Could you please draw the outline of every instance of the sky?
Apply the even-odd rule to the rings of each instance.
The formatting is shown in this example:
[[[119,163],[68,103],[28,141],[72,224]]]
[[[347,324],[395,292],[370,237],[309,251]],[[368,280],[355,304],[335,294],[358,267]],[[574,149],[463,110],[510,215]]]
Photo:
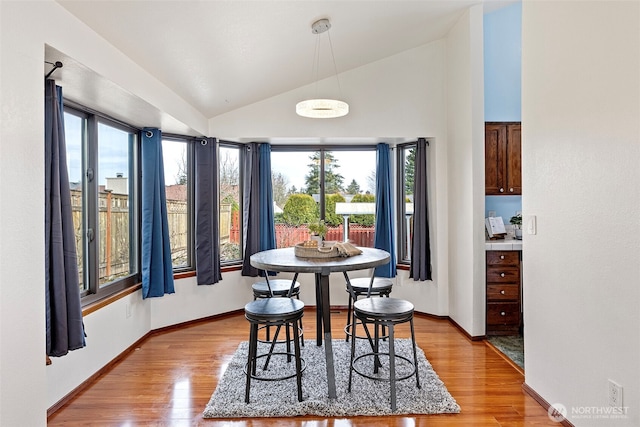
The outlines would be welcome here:
[[[106,177],[115,177],[117,173],[123,173],[123,177],[128,177],[128,133],[100,123],[99,128],[99,162],[98,181],[100,185],[106,184]],[[369,151],[332,151],[338,166],[335,171],[344,177],[343,183],[346,188],[354,178],[362,191],[372,191],[376,189],[368,188],[369,182],[367,178],[375,172],[376,164],[376,153],[373,149]],[[309,172],[309,167],[311,151],[300,151],[286,152],[272,151],[271,165],[273,173],[280,173],[285,176],[288,181],[288,188],[294,186],[299,190],[305,186],[305,177]],[[67,159],[70,182],[80,182],[82,178],[82,163],[81,142],[82,120],[75,116],[65,113],[65,125],[67,149]],[[163,151],[165,175],[165,185],[175,184],[181,166],[186,143],[172,141],[163,141]]]
[[[363,192],[371,189],[367,188],[367,177],[376,169],[376,152],[373,150],[370,151],[333,151],[334,159],[336,157],[338,168],[334,170],[345,178],[343,182],[345,187],[349,185],[354,178]],[[286,152],[272,151],[271,163],[272,173],[282,173],[289,181],[288,187],[295,186],[298,190],[305,186],[305,177],[309,172],[310,155],[313,153],[301,151],[295,152]]]

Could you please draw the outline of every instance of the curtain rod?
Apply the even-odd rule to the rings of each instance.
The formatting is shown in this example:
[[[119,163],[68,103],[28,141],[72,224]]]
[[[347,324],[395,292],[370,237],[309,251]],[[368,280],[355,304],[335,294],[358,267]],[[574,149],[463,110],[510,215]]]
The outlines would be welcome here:
[[[54,71],[59,68],[61,68],[63,67],[63,63],[59,61],[57,61],[54,63],[46,61],[45,62],[45,63],[53,65],[53,67],[45,77],[45,79],[49,78]]]

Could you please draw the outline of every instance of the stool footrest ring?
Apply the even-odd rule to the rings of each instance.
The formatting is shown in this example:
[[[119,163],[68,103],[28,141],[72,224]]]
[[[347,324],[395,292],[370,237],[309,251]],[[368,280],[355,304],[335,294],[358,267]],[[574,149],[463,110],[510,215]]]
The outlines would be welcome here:
[[[379,352],[370,352],[359,356],[353,359],[352,366],[353,371],[363,377],[373,380],[389,382],[391,381],[390,377],[375,377],[362,372],[358,370],[356,366],[356,362],[361,359],[367,357],[373,357],[386,356],[390,357],[390,354],[387,352],[383,353]],[[404,376],[395,378],[395,381],[400,381],[405,380],[414,376],[416,372],[417,368],[411,360],[406,357],[396,354],[394,358],[403,360],[409,364],[412,368],[411,372],[404,375]]]
[[[250,375],[252,379],[263,381],[277,381],[284,380],[296,377],[298,373],[294,372],[292,374],[287,376],[277,377],[262,377],[252,374]],[[267,353],[260,355],[256,356],[256,364],[258,359],[270,356],[279,355],[295,358],[295,354],[290,352],[274,352],[272,353]],[[301,364],[301,368],[300,373],[304,372],[306,368],[306,361],[301,356],[300,360]],[[247,362],[244,367],[244,374],[247,375],[249,362]]]

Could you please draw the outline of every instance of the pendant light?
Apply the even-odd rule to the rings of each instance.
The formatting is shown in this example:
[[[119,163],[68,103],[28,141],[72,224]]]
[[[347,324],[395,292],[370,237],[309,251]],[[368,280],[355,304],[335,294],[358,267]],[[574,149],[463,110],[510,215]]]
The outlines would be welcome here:
[[[341,117],[347,115],[349,111],[349,106],[346,102],[334,99],[320,98],[314,98],[301,101],[296,104],[296,113],[302,117],[315,118],[332,118]],[[332,27],[328,19],[321,19],[311,24],[312,33],[317,35],[316,50],[314,60],[313,69],[316,82],[316,93],[317,91],[320,50],[320,34],[327,32],[333,63],[335,75],[338,85],[340,91],[340,85],[330,35],[328,30]]]

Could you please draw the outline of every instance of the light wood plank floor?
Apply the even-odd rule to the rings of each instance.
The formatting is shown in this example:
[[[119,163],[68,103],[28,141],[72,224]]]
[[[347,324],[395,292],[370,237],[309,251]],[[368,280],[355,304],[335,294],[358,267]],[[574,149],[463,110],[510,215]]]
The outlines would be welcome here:
[[[311,417],[268,419],[205,420],[200,416],[239,342],[248,339],[248,323],[241,313],[220,318],[153,335],[111,369],[50,417],[48,426],[182,426],[245,427],[280,426],[284,427],[419,426],[559,426],[548,418],[547,412],[520,388],[525,378],[493,349],[481,341],[472,342],[448,321],[420,315],[416,316],[417,341],[438,374],[463,410],[460,414],[450,415],[361,417],[324,419]],[[345,311],[332,313],[333,338],[344,337]],[[306,339],[315,339],[315,310],[307,309],[304,319]],[[409,337],[408,328],[403,329],[401,325],[397,330],[397,337]]]

